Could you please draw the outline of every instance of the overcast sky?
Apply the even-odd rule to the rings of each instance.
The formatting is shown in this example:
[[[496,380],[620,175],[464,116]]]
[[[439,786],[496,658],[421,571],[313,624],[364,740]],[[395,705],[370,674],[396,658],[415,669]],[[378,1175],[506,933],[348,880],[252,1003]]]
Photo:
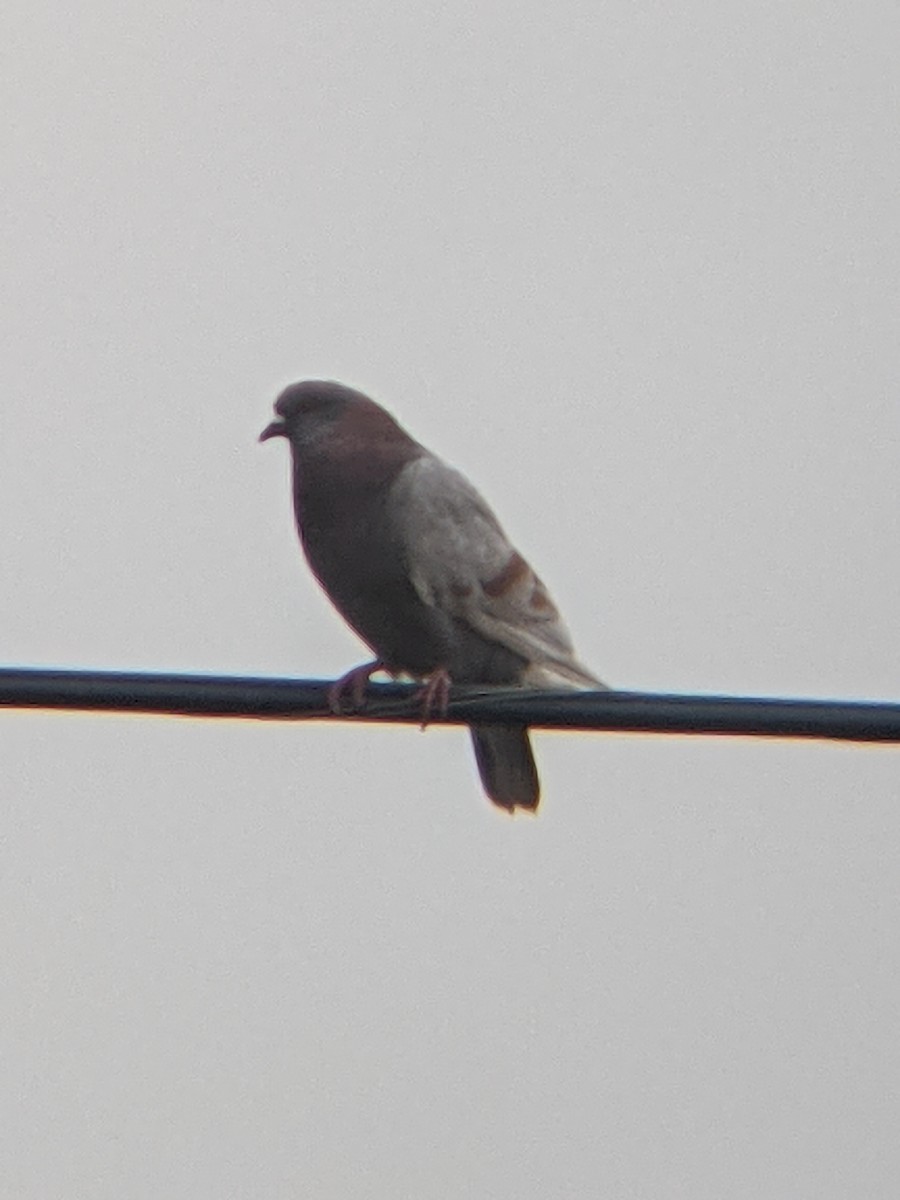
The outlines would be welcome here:
[[[68,6],[11,0],[0,39],[3,258],[0,626],[7,663],[333,677],[366,657],[311,580],[293,533],[286,446],[255,442],[280,387],[321,375],[364,388],[479,486],[563,608],[582,659],[614,686],[669,691],[898,699],[900,376],[900,12],[893,0],[539,5],[283,2]],[[0,713],[3,766],[0,853],[0,1194],[21,1200],[333,1198],[337,1200],[546,1200],[556,1198],[895,1200],[900,1162],[900,752],[886,748],[637,736],[537,734],[545,798],[538,818],[506,818],[483,799],[463,731]]]

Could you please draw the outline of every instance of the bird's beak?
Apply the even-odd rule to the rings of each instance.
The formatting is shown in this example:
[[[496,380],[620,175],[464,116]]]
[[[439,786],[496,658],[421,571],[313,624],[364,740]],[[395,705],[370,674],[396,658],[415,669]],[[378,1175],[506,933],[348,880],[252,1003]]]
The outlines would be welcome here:
[[[279,420],[274,420],[264,429],[259,438],[259,442],[263,442],[274,437],[286,436],[286,427],[283,421]]]

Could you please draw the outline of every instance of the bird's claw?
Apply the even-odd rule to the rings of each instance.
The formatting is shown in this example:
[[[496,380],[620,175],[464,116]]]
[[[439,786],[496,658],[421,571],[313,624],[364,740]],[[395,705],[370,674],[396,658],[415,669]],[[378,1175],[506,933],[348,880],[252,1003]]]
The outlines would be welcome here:
[[[416,693],[415,698],[421,704],[421,721],[420,728],[424,731],[433,715],[442,718],[447,715],[451,682],[450,676],[445,668],[439,668],[430,675],[420,690]]]
[[[366,699],[366,688],[371,676],[385,667],[379,659],[352,669],[329,686],[326,696],[330,711],[338,716],[344,713],[344,698],[349,696],[351,713],[365,707]]]

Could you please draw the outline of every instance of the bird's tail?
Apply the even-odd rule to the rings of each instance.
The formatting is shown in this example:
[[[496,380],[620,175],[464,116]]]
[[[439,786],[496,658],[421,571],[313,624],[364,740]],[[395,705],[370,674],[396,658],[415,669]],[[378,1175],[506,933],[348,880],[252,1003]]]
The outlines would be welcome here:
[[[488,724],[471,725],[471,733],[477,766],[484,789],[492,802],[512,813],[517,807],[533,811],[539,804],[540,786],[527,728],[523,726],[507,726]]]

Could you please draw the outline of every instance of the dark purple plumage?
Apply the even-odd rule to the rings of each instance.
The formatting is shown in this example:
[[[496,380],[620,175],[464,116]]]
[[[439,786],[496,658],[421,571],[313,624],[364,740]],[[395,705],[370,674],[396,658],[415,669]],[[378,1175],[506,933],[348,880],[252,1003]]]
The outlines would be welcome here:
[[[490,509],[466,480],[410,437],[385,410],[361,393],[335,382],[307,381],[286,387],[275,403],[277,418],[264,430],[260,440],[278,436],[288,439],[292,451],[295,512],[302,545],[314,574],[339,611],[389,672],[428,681],[445,672],[454,683],[554,687],[601,688],[601,684],[576,661],[569,636],[543,584],[510,544]],[[477,724],[471,730],[479,772],[490,799],[507,810],[537,808],[540,787],[526,729]]]

